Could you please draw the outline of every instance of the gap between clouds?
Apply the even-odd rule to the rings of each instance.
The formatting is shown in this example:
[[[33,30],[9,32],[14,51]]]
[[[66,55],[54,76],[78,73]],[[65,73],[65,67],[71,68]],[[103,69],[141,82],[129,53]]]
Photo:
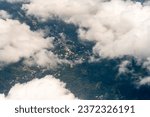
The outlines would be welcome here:
[[[72,23],[75,25],[79,26],[78,35],[81,40],[92,41],[96,43],[93,49],[93,53],[103,58],[111,58],[111,59],[119,57],[119,58],[127,55],[135,57],[138,60],[144,60],[144,63],[147,62],[150,57],[150,51],[149,47],[150,39],[150,9],[149,2],[145,2],[143,6],[140,2],[134,2],[130,0],[126,1],[122,0],[109,0],[111,1],[105,0],[54,0],[56,1],[49,0],[45,1],[41,0],[30,0],[30,4],[24,4],[22,8],[26,11],[27,15],[33,15],[42,21],[46,21],[48,19],[59,18],[63,20],[67,23]],[[148,63],[146,68],[150,68]]]

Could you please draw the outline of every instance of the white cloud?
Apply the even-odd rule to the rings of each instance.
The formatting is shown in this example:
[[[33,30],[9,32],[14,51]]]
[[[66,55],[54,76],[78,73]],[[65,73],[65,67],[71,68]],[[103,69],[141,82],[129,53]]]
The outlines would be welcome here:
[[[126,60],[122,62],[119,66],[119,74],[124,74],[128,72],[129,72],[129,71],[127,67],[130,63],[130,61]]]
[[[38,65],[42,67],[47,66],[57,66],[57,62],[60,61],[56,59],[58,59],[57,56],[56,57],[53,53],[46,50],[43,50],[37,53],[32,57],[24,61],[24,63],[30,65],[30,66],[37,65]],[[48,61],[51,60],[53,61]]]
[[[78,17],[80,15],[89,15],[87,14],[88,10],[90,12],[94,12],[93,8],[94,8],[95,4],[96,3],[101,0],[95,0],[94,2],[91,0],[74,0],[76,1],[72,0],[57,0],[53,1],[51,0],[47,0],[43,2],[43,0],[31,0],[31,3],[29,4],[24,5],[23,8],[29,11],[27,11],[28,14],[32,14],[36,16],[42,17],[43,18],[47,18],[55,16],[60,16],[62,18],[68,18],[73,17],[71,16]],[[92,9],[89,9],[89,7],[93,7]]]
[[[139,85],[147,85],[145,84],[150,85],[150,77],[145,77],[144,79],[143,77],[139,83]]]
[[[40,32],[34,32],[30,30],[29,26],[28,26],[25,24],[21,24],[19,21],[15,20],[8,19],[6,20],[0,19],[0,60],[0,64],[2,64],[3,65],[17,62],[23,58],[26,61],[30,60],[30,58],[34,58],[32,60],[32,64],[36,63],[38,65],[44,67],[53,67],[55,66],[60,62],[56,55],[55,55],[51,52],[46,50],[52,48],[53,46],[52,42],[53,38],[50,37],[45,39]],[[26,63],[28,62],[23,62]],[[31,61],[30,62],[31,64]]]
[[[0,11],[0,18],[5,19],[11,18],[11,15],[6,12],[7,11],[1,10]]]
[[[0,96],[0,100],[7,99],[11,99],[24,100],[22,99],[29,100],[36,100],[34,99],[41,100],[47,99],[50,100],[71,100],[76,99],[74,95],[67,89],[65,88],[66,84],[57,79],[50,75],[48,75],[41,79],[35,79],[29,82],[22,84],[17,84],[11,88],[7,96],[5,97],[2,93]]]
[[[150,51],[149,47],[150,39],[150,13],[149,15],[150,10],[150,6],[143,6],[139,3],[136,3],[131,1],[115,0],[102,2],[105,0],[59,0],[51,1],[35,0],[31,0],[31,3],[23,6],[23,9],[27,9],[27,14],[36,16],[43,19],[52,18],[53,16],[57,16],[67,22],[72,22],[80,27],[79,31],[79,35],[82,39],[87,40],[94,41],[97,43],[93,49],[94,53],[98,54],[103,57],[111,57],[109,58],[120,57],[126,55],[131,55],[140,58],[146,58],[150,56]],[[89,29],[85,31],[84,28]]]

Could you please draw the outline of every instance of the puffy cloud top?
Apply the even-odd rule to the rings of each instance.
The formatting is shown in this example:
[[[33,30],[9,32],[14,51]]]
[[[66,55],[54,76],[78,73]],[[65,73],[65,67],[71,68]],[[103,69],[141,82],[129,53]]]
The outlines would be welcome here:
[[[0,95],[0,99],[17,99],[22,100],[24,99],[29,100],[36,100],[34,99],[41,100],[47,99],[56,100],[71,100],[76,99],[74,95],[67,89],[64,87],[66,86],[65,83],[64,83],[50,75],[48,75],[41,79],[35,79],[29,82],[22,84],[17,84],[11,88],[11,89],[6,97],[2,94]]]
[[[53,39],[52,37],[44,38],[42,32],[34,32],[30,30],[29,26],[25,24],[21,24],[18,20],[4,19],[6,20],[0,19],[0,61],[0,66],[5,65],[12,63],[18,62],[19,60],[24,59],[24,63],[28,65],[37,65],[43,67],[48,67],[52,68],[56,66],[58,65],[56,64],[63,62],[63,60],[57,59],[59,58],[50,51],[47,50],[50,49],[54,46],[53,45],[52,43]]]

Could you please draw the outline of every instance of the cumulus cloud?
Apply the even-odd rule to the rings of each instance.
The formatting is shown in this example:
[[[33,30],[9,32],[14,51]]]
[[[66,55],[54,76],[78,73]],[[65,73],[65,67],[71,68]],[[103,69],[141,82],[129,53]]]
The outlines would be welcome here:
[[[41,33],[39,32],[34,32],[30,30],[29,26],[25,25],[27,24],[22,24],[18,21],[17,20],[5,19],[7,20],[0,19],[0,60],[0,64],[3,65],[17,62],[22,59],[23,59],[26,61],[30,60],[31,57],[32,59],[32,64],[36,63],[38,65],[44,67],[53,67],[57,65],[58,62],[59,64],[59,60],[56,55],[55,55],[50,51],[46,50],[49,49],[51,49],[53,46],[52,42],[53,38],[50,37],[45,39]],[[28,62],[23,62],[26,63]],[[30,62],[31,64],[31,61]]]
[[[6,12],[7,11],[1,10],[0,11],[0,18],[5,19],[11,18],[11,15]]]
[[[34,99],[41,100],[47,99],[50,100],[71,100],[76,99],[74,95],[67,89],[65,88],[66,84],[57,79],[50,75],[48,75],[41,79],[35,79],[29,82],[22,84],[17,84],[11,88],[7,96],[5,97],[2,93],[0,96],[0,100],[7,99],[15,99],[24,100],[22,99],[31,100],[36,100]]]
[[[26,9],[28,14],[32,14],[32,15],[38,16],[38,17],[41,17],[41,18],[48,18],[51,17],[52,18],[53,16],[60,16],[61,18],[69,18],[73,16],[73,17],[79,18],[79,15],[84,15],[85,14],[85,15],[88,15],[87,13],[88,13],[88,11],[91,12],[93,11],[94,12],[93,8],[96,9],[96,7],[94,8],[96,2],[96,3],[101,0],[95,0],[94,2],[92,0],[82,0],[82,1],[81,0],[76,0],[75,2],[74,0],[55,0],[55,1],[49,1],[49,0],[47,0],[43,2],[42,0],[31,0],[30,4],[27,4],[23,6],[23,9]],[[90,7],[93,7],[92,9],[89,9]],[[39,6],[41,6],[40,8]],[[40,5],[40,4],[42,4]],[[98,5],[97,5],[98,6]],[[49,7],[50,6],[50,7]],[[35,12],[36,11],[36,12]],[[37,12],[38,11],[38,12]]]
[[[94,53],[99,55],[102,57],[108,57],[110,58],[121,57],[125,55],[130,55],[139,58],[146,58],[150,56],[150,48],[149,50],[150,36],[150,6],[142,6],[140,3],[136,2],[120,0],[113,0],[109,1],[105,0],[54,0],[56,1],[31,0],[31,4],[24,4],[23,9],[27,10],[27,14],[37,16],[38,18],[45,19],[52,18],[56,16],[67,22],[71,22],[80,27],[79,31],[79,35],[81,39],[86,40],[97,42],[93,49]]]

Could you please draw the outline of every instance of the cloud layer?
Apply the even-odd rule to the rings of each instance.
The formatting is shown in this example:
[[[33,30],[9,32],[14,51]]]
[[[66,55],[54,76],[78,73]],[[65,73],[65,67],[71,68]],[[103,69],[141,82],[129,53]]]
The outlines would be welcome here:
[[[74,95],[68,90],[64,87],[66,86],[65,83],[64,83],[50,75],[48,75],[41,79],[35,79],[29,82],[22,84],[17,84],[11,88],[11,89],[6,97],[2,94],[1,93],[0,98],[1,100],[6,99],[11,99],[24,100],[22,99],[31,100],[35,100],[35,99],[39,100],[43,99],[42,100],[46,99],[50,100],[71,100],[76,99]]]
[[[146,58],[150,56],[150,48],[149,50],[150,36],[150,6],[143,6],[139,3],[131,2],[133,1],[113,0],[109,1],[99,0],[75,0],[77,1],[71,0],[59,0],[51,1],[35,0],[31,0],[31,3],[23,6],[23,9],[27,9],[27,14],[37,16],[38,18],[45,19],[52,18],[56,16],[62,19],[67,22],[71,22],[80,27],[79,31],[79,35],[81,39],[86,40],[97,42],[93,49],[93,52],[103,57],[107,57],[111,58],[124,56],[125,55],[129,55],[141,58]]]

